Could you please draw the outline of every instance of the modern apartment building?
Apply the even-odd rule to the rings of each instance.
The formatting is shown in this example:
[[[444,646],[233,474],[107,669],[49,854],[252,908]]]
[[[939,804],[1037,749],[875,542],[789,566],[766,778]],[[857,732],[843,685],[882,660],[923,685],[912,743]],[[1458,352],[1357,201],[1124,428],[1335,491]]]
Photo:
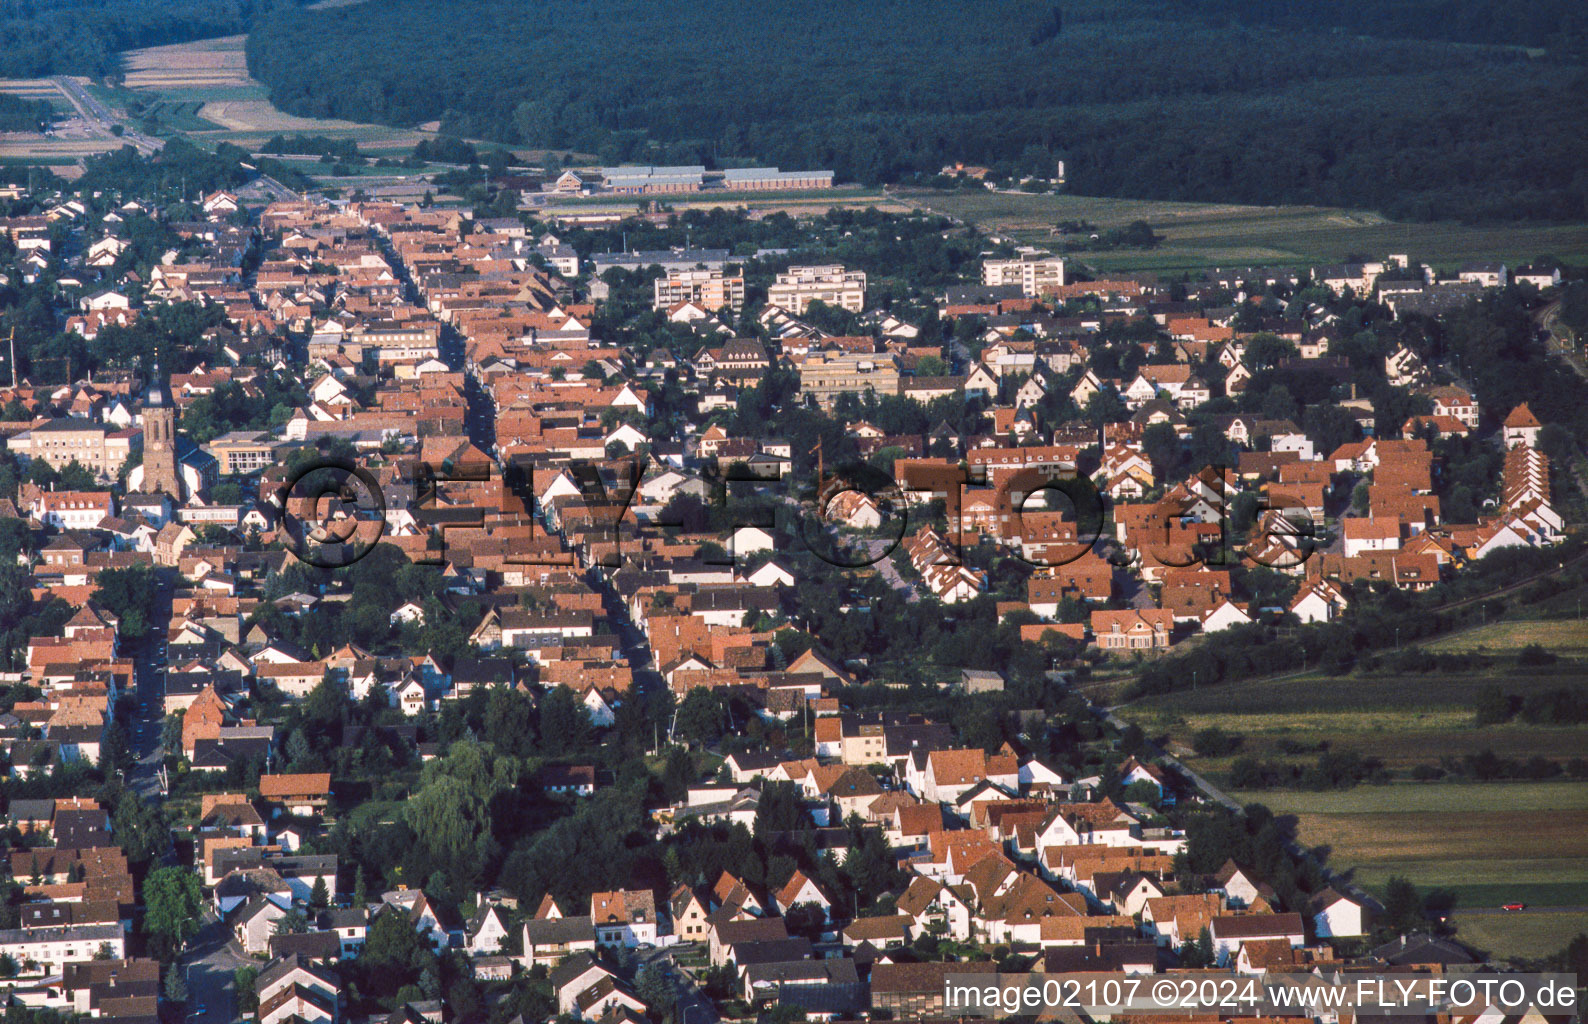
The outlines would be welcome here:
[[[982,272],[983,286],[1019,286],[1024,296],[1033,298],[1057,289],[1065,284],[1064,263],[1062,259],[1044,251],[1021,252],[1015,259],[991,259],[983,261]]]
[[[812,396],[823,409],[831,410],[840,394],[873,391],[879,395],[898,395],[900,376],[894,357],[887,354],[836,352],[824,352],[810,354],[799,367],[801,394]]]
[[[768,293],[768,302],[798,315],[805,312],[811,302],[818,301],[856,313],[862,312],[865,304],[866,275],[859,271],[848,271],[841,265],[791,266],[786,273],[778,274]]]
[[[654,282],[654,309],[666,309],[680,302],[692,302],[704,309],[713,312],[725,308],[737,311],[742,308],[745,296],[745,283],[742,275],[729,275],[720,270],[690,269],[670,269],[667,274]]]

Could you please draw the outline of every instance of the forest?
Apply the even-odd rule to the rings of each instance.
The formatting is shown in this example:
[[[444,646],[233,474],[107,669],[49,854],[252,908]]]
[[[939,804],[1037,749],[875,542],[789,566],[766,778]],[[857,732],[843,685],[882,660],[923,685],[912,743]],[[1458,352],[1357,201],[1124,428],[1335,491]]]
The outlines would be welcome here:
[[[120,51],[247,32],[255,17],[275,3],[294,3],[298,0],[0,0],[0,77],[38,77],[57,74],[111,76],[120,70]]]
[[[966,4],[954,0],[773,2],[750,7],[728,0],[682,5],[644,0],[613,6],[570,0],[516,6],[489,0],[399,0],[331,9],[278,8],[260,19],[247,44],[248,65],[277,105],[293,113],[410,125],[439,118],[447,133],[591,154],[602,160],[832,168],[841,178],[874,183],[930,178],[951,161],[1007,166],[1046,176],[1064,158],[1070,190],[1088,195],[1365,207],[1403,219],[1578,219],[1588,214],[1588,106],[1566,99],[1588,89],[1579,11],[1564,0],[1545,2],[1501,35],[1542,49],[1469,45],[1470,26],[1495,5],[1487,0],[1418,0],[1418,11],[1458,8],[1471,18],[1392,18],[1390,0],[1329,3],[1327,19],[1305,23],[1244,0],[1143,0]]]

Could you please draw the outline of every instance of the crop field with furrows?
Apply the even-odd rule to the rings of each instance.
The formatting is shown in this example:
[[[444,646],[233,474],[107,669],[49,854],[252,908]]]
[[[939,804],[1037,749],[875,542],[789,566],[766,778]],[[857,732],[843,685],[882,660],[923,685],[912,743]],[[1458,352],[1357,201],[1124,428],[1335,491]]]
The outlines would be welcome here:
[[[1265,791],[1232,793],[1242,803],[1260,802],[1279,815],[1294,817],[1300,842],[1323,853],[1329,867],[1379,895],[1391,877],[1406,877],[1422,891],[1445,890],[1454,896],[1459,938],[1503,957],[1543,956],[1558,952],[1576,931],[1549,931],[1575,926],[1565,915],[1541,911],[1512,916],[1551,923],[1523,928],[1471,911],[1488,910],[1515,901],[1539,908],[1588,906],[1588,783],[1500,783],[1400,783],[1328,792]]]

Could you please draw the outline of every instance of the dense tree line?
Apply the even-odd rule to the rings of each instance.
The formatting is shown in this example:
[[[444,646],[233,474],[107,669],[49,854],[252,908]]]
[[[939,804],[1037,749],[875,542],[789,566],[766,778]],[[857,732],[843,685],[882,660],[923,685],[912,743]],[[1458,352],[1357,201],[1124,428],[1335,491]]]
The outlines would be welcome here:
[[[117,72],[120,66],[119,51],[228,35],[248,30],[257,15],[275,3],[294,3],[298,0],[6,0],[0,4],[0,38],[6,41],[0,49],[0,77],[36,77],[54,74],[105,76]]]
[[[1588,10],[1575,0],[1541,0],[1521,6],[1500,0],[1293,0],[1279,5],[1260,0],[1172,0],[1172,6],[1209,17],[1227,17],[1231,23],[1280,26],[1290,30],[1324,28],[1352,31],[1383,38],[1437,39],[1480,45],[1494,44],[1581,49],[1588,41]]]
[[[1046,167],[1063,157],[1072,190],[1087,194],[1278,203],[1309,202],[1372,207],[1406,218],[1574,218],[1588,209],[1588,112],[1559,98],[1581,93],[1588,78],[1574,58],[1532,61],[1519,51],[1408,38],[1365,39],[1384,3],[1343,4],[1325,25],[1236,21],[1238,12],[1148,1],[1075,5],[1058,15],[1049,3],[1016,2],[968,6],[952,2],[765,4],[750,12],[729,0],[680,5],[643,0],[616,8],[564,0],[535,5],[401,0],[378,8],[282,9],[262,21],[248,41],[249,70],[269,87],[273,102],[295,113],[410,125],[439,118],[449,133],[598,154],[604,162],[775,162],[787,167],[829,167],[845,178],[876,182],[931,175],[953,160]],[[1453,0],[1445,6],[1488,10],[1491,0]]]

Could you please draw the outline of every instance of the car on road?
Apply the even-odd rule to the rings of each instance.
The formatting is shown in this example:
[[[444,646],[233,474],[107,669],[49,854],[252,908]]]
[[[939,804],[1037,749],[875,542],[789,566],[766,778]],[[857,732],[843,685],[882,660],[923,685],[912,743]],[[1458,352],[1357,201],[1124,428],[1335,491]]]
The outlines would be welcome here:
[[[1526,910],[1526,904],[1521,902],[1512,902],[1501,905],[1501,910],[1509,912]]]

